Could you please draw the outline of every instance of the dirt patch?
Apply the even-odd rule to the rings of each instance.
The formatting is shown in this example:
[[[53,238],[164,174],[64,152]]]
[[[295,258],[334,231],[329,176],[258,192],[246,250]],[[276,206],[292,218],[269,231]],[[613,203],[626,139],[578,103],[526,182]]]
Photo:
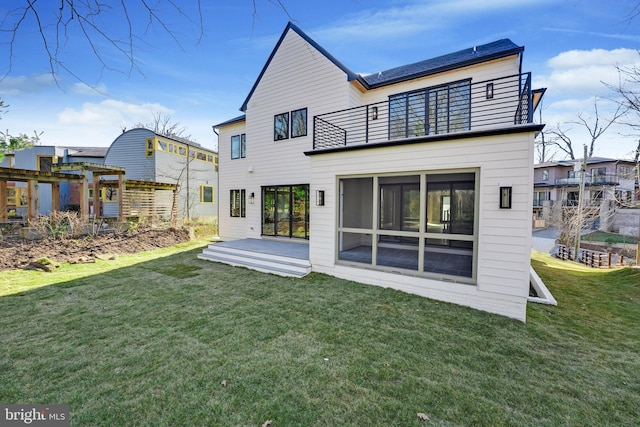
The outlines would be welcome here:
[[[56,263],[69,262],[77,262],[81,260],[89,260],[109,255],[129,254],[172,246],[176,244],[189,241],[190,239],[188,230],[176,229],[149,229],[133,229],[118,233],[114,232],[71,239],[50,239],[38,240],[6,239],[0,242],[0,271],[21,268],[32,262],[45,257]]]

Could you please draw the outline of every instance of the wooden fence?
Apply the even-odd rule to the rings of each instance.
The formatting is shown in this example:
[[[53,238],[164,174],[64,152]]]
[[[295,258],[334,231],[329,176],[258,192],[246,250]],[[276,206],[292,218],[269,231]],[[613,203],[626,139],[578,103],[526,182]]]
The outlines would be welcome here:
[[[609,252],[601,252],[590,250],[581,249],[578,254],[578,259],[575,259],[574,254],[574,250],[563,245],[559,245],[558,250],[557,257],[563,260],[573,260],[594,268],[604,268],[602,267],[611,268],[617,266],[624,266],[624,255],[616,255]],[[613,262],[614,256],[618,258],[617,262]]]

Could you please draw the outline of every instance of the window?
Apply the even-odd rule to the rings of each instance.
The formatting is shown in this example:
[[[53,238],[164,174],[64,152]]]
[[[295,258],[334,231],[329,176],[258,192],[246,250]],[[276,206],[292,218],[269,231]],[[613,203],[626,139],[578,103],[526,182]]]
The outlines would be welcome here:
[[[477,238],[477,185],[476,172],[464,172],[454,173],[437,173],[433,172],[402,176],[387,176],[383,175],[360,178],[345,178],[339,180],[340,192],[338,261],[365,264],[367,268],[375,268],[402,273],[442,277],[453,276],[471,279],[475,277],[475,249]]]
[[[154,152],[155,148],[154,139],[150,138],[151,139],[146,139],[146,157],[153,157]]]
[[[203,203],[214,203],[214,191],[213,186],[204,185],[200,185],[200,202]]]
[[[546,169],[542,171],[542,180],[545,181],[549,180],[549,170],[546,170]]]
[[[542,207],[544,204],[545,199],[546,201],[546,192],[537,192],[539,191],[533,193],[533,206],[536,207]]]
[[[246,194],[245,189],[236,189],[234,190],[230,190],[230,217],[246,217]]]
[[[289,112],[274,116],[274,140],[280,140],[289,138]]]
[[[592,183],[594,184],[605,183],[606,181],[606,167],[600,167],[598,168],[593,168],[591,171],[592,179]]]
[[[292,111],[291,116],[292,127],[291,132],[293,138],[307,135],[307,108]]]
[[[52,168],[52,166],[54,163],[54,156],[42,156],[38,155],[37,158],[37,170],[41,171],[50,172],[51,172]]]
[[[389,139],[418,137],[426,135],[464,131],[470,129],[470,80],[463,81],[401,94],[389,96]]]
[[[242,134],[240,135],[235,135],[231,137],[231,159],[246,158],[246,134]]]

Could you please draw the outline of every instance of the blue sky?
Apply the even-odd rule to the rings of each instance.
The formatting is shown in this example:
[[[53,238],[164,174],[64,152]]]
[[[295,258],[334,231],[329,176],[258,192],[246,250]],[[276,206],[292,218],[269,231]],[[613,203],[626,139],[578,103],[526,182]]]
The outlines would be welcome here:
[[[0,97],[11,106],[0,122],[0,129],[15,133],[43,132],[40,143],[50,145],[108,146],[125,127],[152,121],[154,113],[168,115],[206,148],[217,148],[217,139],[210,126],[235,117],[289,19],[353,71],[368,74],[505,38],[525,47],[523,70],[533,72],[535,87],[547,87],[541,118],[549,127],[561,123],[573,140],[578,157],[588,137],[580,126],[570,124],[581,111],[584,117],[593,116],[593,96],[599,96],[598,109],[604,118],[613,107],[613,94],[602,82],[618,84],[617,66],[640,66],[640,17],[629,21],[637,1],[565,0],[448,0],[426,1],[404,0],[327,0],[311,2],[288,0],[272,1],[252,0],[221,2],[202,1],[202,35],[195,0],[183,0],[185,17],[162,8],[157,11],[171,26],[175,40],[155,24],[148,26],[148,17],[138,7],[139,1],[128,2],[137,68],[108,43],[94,37],[95,46],[107,67],[102,65],[82,37],[71,26],[59,49],[59,59],[76,77],[57,67],[54,80],[34,19],[28,15],[14,43],[10,70],[9,66],[8,33],[0,32],[0,74],[6,75],[0,83]],[[637,145],[638,136],[625,127],[612,128],[599,143],[595,155],[614,157],[628,157]],[[98,17],[117,39],[123,39],[129,30],[123,17],[115,9]],[[37,4],[58,7],[60,2],[42,2]],[[11,0],[13,8],[27,0]],[[7,6],[1,5],[0,13],[4,18]],[[49,16],[42,8],[43,22]],[[0,24],[5,30],[10,20]]]

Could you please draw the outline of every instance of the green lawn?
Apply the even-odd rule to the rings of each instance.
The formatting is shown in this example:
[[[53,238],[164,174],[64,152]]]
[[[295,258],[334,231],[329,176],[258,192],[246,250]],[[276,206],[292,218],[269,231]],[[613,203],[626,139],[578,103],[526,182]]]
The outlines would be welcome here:
[[[302,279],[284,278],[195,259],[202,242],[83,266],[63,265],[57,272],[0,272],[0,403],[69,403],[72,425],[127,426],[259,426],[272,419],[272,426],[561,426],[637,425],[640,415],[640,276],[632,270],[599,271],[535,254],[534,265],[558,301],[559,306],[529,305],[527,324],[494,315],[389,290],[314,274]],[[417,413],[427,414],[429,421],[419,420]]]
[[[633,244],[638,244],[638,238],[633,236],[627,236],[615,233],[611,233],[599,231],[594,231],[582,237],[582,240],[586,242],[598,242],[614,244],[620,243]]]

